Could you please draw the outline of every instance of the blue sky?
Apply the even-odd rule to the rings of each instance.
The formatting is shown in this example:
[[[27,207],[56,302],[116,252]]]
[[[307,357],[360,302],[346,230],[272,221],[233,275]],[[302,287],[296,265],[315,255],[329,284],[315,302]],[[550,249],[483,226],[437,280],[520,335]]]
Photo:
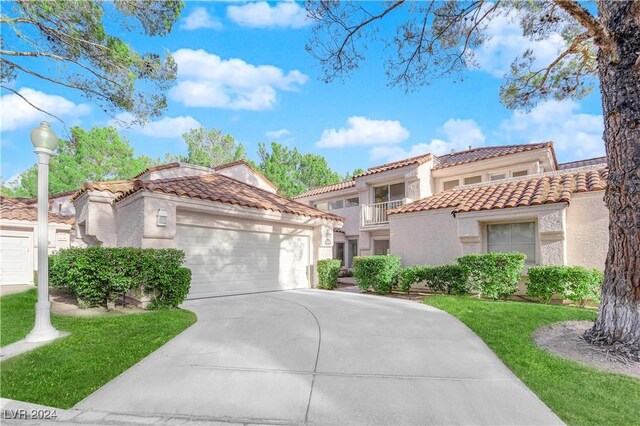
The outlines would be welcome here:
[[[560,46],[559,35],[540,43],[524,39],[517,24],[502,15],[489,24],[486,44],[475,52],[479,69],[465,73],[463,82],[454,83],[454,78],[439,80],[410,94],[388,86],[382,63],[388,53],[380,43],[370,43],[362,66],[343,80],[327,84],[319,81],[320,67],[304,48],[310,37],[310,26],[300,5],[295,3],[235,2],[189,2],[186,6],[181,19],[170,35],[162,38],[144,38],[136,34],[121,33],[124,39],[140,51],[172,51],[179,65],[178,81],[169,93],[169,107],[163,117],[142,128],[121,129],[137,153],[157,157],[186,151],[180,134],[192,127],[220,128],[245,145],[250,158],[256,159],[257,143],[275,141],[325,156],[331,167],[341,173],[427,152],[440,154],[469,147],[554,140],[560,162],[603,155],[601,106],[598,90],[581,101],[544,102],[527,113],[510,111],[500,104],[498,94],[502,76],[514,58],[527,47],[533,48],[541,64],[552,59]],[[2,91],[1,176],[9,179],[33,164],[35,159],[28,133],[44,117],[7,91]],[[111,119],[77,93],[33,78],[21,76],[13,84],[13,88],[34,102],[61,115],[67,127],[78,125],[86,127],[107,125]],[[64,135],[64,126],[54,121],[52,126],[59,135]],[[382,34],[390,30],[397,15],[387,22]]]

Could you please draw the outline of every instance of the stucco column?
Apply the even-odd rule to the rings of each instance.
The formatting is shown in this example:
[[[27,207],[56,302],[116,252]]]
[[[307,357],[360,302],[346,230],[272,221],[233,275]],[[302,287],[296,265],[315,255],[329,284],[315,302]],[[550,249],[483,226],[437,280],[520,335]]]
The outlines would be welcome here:
[[[25,339],[28,342],[41,342],[55,339],[60,336],[60,332],[53,327],[50,320],[50,311],[48,269],[48,211],[49,207],[48,196],[48,183],[49,159],[53,155],[53,151],[45,148],[36,148],[35,151],[38,157],[38,245],[38,301],[36,305],[36,314],[35,325],[33,329]]]

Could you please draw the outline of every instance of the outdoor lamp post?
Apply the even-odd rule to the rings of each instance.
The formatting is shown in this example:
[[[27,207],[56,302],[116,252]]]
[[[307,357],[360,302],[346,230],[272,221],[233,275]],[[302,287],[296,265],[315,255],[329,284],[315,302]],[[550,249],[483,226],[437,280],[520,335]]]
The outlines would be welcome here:
[[[41,122],[40,127],[31,130],[31,140],[38,158],[38,281],[38,300],[36,304],[36,313],[35,326],[26,338],[26,342],[42,342],[52,340],[60,336],[60,332],[52,326],[50,318],[49,286],[48,273],[48,211],[49,205],[48,184],[49,160],[58,144],[58,138],[50,128],[48,122]]]

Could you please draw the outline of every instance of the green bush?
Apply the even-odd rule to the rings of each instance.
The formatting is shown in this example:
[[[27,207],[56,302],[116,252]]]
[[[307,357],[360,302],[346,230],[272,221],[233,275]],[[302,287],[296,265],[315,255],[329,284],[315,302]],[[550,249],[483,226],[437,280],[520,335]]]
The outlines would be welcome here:
[[[544,303],[548,303],[555,294],[563,295],[566,282],[566,267],[558,266],[533,266],[528,269],[527,295],[533,297],[540,298]]]
[[[450,264],[435,266],[417,266],[406,268],[400,273],[399,284],[400,288],[404,291],[408,291],[412,285],[418,284],[424,282],[427,288],[435,293],[462,294],[466,294],[469,290],[467,275],[465,269],[458,264]]]
[[[377,255],[373,256],[354,257],[353,262],[354,270],[353,274],[355,278],[359,288],[365,291],[372,289],[380,294],[388,294],[397,281],[401,266],[401,261],[399,256],[382,255]]]
[[[151,308],[174,307],[183,302],[189,292],[191,273],[185,268],[181,268],[184,261],[184,251],[173,249],[149,249],[122,247],[87,247],[62,250],[49,257],[50,273],[50,282],[53,287],[67,287],[76,295],[80,306],[106,306],[123,297],[126,292],[133,290],[139,294],[143,292],[151,296]]]
[[[321,288],[330,290],[336,288],[342,262],[341,260],[335,259],[324,259],[318,261],[316,267],[318,275],[319,280],[318,287]]]
[[[547,303],[555,293],[575,302],[580,306],[584,306],[585,301],[599,301],[599,297],[604,277],[603,272],[593,269],[589,269],[579,266],[533,266],[528,269],[527,295],[540,298],[543,302]]]
[[[526,255],[519,253],[484,253],[482,254],[469,254],[458,258],[457,260],[468,276],[470,287],[473,290],[479,291],[483,297],[494,299],[505,298],[514,294],[517,290],[517,284],[520,278],[520,274],[524,266]]]

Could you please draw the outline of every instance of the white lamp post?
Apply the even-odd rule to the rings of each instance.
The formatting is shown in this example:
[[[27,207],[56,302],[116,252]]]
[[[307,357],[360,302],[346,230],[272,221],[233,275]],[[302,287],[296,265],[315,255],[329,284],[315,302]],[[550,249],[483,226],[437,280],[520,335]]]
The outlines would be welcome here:
[[[38,301],[36,305],[36,315],[35,326],[26,338],[26,342],[43,342],[53,340],[60,336],[60,332],[52,326],[50,318],[49,284],[48,275],[48,213],[49,205],[48,184],[49,160],[58,144],[58,138],[50,128],[48,122],[42,122],[40,127],[31,130],[31,140],[38,158],[38,288]]]

